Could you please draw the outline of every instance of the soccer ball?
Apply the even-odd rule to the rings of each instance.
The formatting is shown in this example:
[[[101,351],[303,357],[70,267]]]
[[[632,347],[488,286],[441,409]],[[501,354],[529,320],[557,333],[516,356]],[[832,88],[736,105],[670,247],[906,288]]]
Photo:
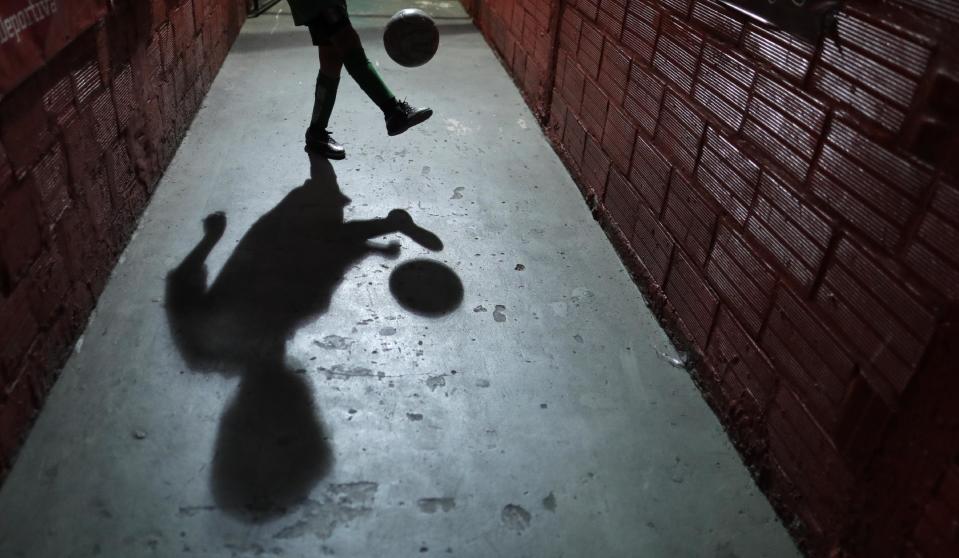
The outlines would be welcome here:
[[[439,33],[434,21],[422,10],[409,8],[401,10],[394,15],[387,23],[384,33],[384,45],[388,55],[397,63],[406,67],[416,67],[427,63],[434,55],[438,49]]]

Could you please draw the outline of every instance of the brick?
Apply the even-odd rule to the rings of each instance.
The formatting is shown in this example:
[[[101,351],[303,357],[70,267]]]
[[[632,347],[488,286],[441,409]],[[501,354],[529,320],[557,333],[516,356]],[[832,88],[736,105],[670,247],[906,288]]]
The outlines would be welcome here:
[[[956,248],[959,244],[959,185],[947,182],[944,177],[937,181],[932,199],[915,235],[905,254],[905,260],[909,267],[951,301],[959,300],[959,252]]]
[[[820,537],[842,523],[845,511],[844,507],[849,500],[853,484],[852,476],[844,466],[836,449],[818,427],[815,418],[788,389],[780,389],[771,407],[768,420],[771,458],[789,475],[799,492],[800,500],[794,509],[801,512],[806,528],[818,532]]]
[[[812,176],[812,192],[843,218],[871,239],[890,250],[896,247],[910,218],[917,209],[918,200],[931,181],[931,170],[920,162],[900,156],[878,145],[844,122],[834,120]]]
[[[773,257],[776,263],[798,284],[806,290],[812,287],[821,267],[833,233],[831,224],[826,217],[802,199],[799,195],[769,173],[763,175],[755,205],[746,224],[746,229]]]
[[[650,136],[654,133],[658,120],[663,96],[665,89],[665,82],[649,70],[633,63],[630,70],[630,74],[623,106],[627,114]]]
[[[704,120],[683,99],[668,89],[664,99],[658,127],[656,131],[654,142],[660,150],[675,166],[688,176],[692,175],[705,129]]]
[[[608,99],[597,84],[587,78],[584,88],[581,116],[582,114],[582,120],[588,132],[596,138],[601,138],[605,124],[608,105]]]
[[[787,289],[779,288],[776,294],[767,324],[762,333],[759,342],[780,376],[785,379],[802,402],[819,421],[830,431],[834,431],[839,421],[839,410],[848,386],[856,376],[856,365],[844,349],[813,311]]]
[[[524,20],[526,16],[526,12],[521,5],[514,5],[511,16],[508,18],[510,30],[515,36],[522,37],[523,35],[523,30]]]
[[[674,308],[684,331],[697,346],[702,347],[706,345],[712,328],[718,306],[718,299],[701,274],[685,256],[682,250],[675,250],[672,262],[665,286],[666,295]]]
[[[891,421],[892,413],[881,397],[861,375],[856,375],[849,385],[841,407],[841,415],[834,439],[837,447],[850,471],[859,472],[871,462],[875,451],[879,446]]]
[[[36,407],[31,388],[25,374],[21,374],[22,379],[10,383],[4,395],[4,400],[0,405],[0,457],[0,472],[4,472],[11,463],[13,455],[20,446],[26,430],[35,415]]]
[[[669,17],[662,22],[653,60],[653,67],[686,94],[691,93],[694,78],[703,46],[703,38],[692,28],[673,17]]]
[[[822,284],[814,297],[819,310],[834,322],[858,357],[864,376],[877,391],[891,401],[895,401],[914,375],[935,327],[935,317],[909,290],[900,272],[881,265],[868,256],[865,249],[845,237],[838,244],[835,256],[825,272]]]
[[[70,172],[74,182],[82,181],[92,174],[100,163],[101,156],[105,148],[97,142],[90,139],[91,131],[93,129],[92,116],[88,110],[76,114],[70,121],[66,122],[61,131],[63,136],[64,146],[68,161]]]
[[[580,31],[582,27],[582,18],[575,10],[564,10],[560,28],[559,49],[572,54],[578,52],[578,47],[580,35]]]
[[[604,154],[600,145],[591,137],[587,136],[584,148],[583,161],[582,165],[583,179],[587,188],[593,192],[598,200],[602,200],[606,189],[606,183],[610,165],[609,158]]]
[[[727,226],[721,226],[706,267],[706,274],[711,284],[720,297],[737,316],[750,335],[757,336],[763,323],[772,298],[772,293],[776,283],[776,278],[769,267],[757,256],[752,246]]]
[[[45,224],[49,226],[57,222],[64,212],[72,203],[69,194],[69,185],[68,168],[66,156],[60,144],[55,144],[52,148],[38,163],[31,172],[31,182],[38,192],[40,199],[40,204],[45,216]]]
[[[736,43],[743,30],[744,25],[740,18],[733,15],[733,11],[713,0],[697,0],[693,5],[691,20],[706,30],[714,37],[730,43]]]
[[[554,88],[552,93],[549,117],[549,129],[552,135],[559,140],[562,140],[567,116],[567,109],[566,104],[561,94],[561,92]]]
[[[73,84],[69,76],[62,76],[47,87],[43,93],[42,97],[42,101],[44,109],[47,114],[57,125],[62,127],[76,112],[75,100],[76,96],[74,91]]]
[[[0,103],[0,138],[6,151],[7,158],[17,177],[22,177],[47,149],[53,140],[53,132],[45,115],[43,105],[37,101],[42,95],[37,78],[30,78],[4,97]]]
[[[660,154],[656,148],[640,135],[636,140],[629,176],[630,181],[634,188],[641,196],[645,205],[650,208],[655,216],[659,216],[663,207],[670,179],[672,166],[667,159]]]
[[[732,395],[731,399],[735,400],[744,395],[751,397],[760,409],[764,409],[775,393],[777,382],[776,374],[769,360],[732,314],[725,308],[720,306],[715,325],[705,350],[706,358],[718,373],[724,386],[741,386],[746,393],[730,393],[727,387],[727,397]]]
[[[612,45],[607,45],[603,52],[603,56],[599,76],[599,84],[617,107],[622,105],[629,79],[630,59],[624,51]]]
[[[572,159],[572,161],[577,169],[581,166],[585,142],[586,130],[576,117],[571,109],[567,113],[567,120],[564,132],[563,144],[565,149]]]
[[[20,369],[22,362],[39,330],[38,325],[30,309],[26,288],[17,288],[7,299],[0,299],[0,339],[4,339],[0,346],[0,370],[5,370],[7,375],[3,380],[1,390],[16,379],[10,375]]]
[[[659,0],[660,4],[681,16],[685,16],[689,14],[690,8],[693,0]]]
[[[636,58],[648,64],[652,63],[661,15],[654,2],[649,0],[629,0],[622,33],[622,45],[634,53]]]
[[[582,26],[578,50],[576,58],[586,75],[595,80],[598,76],[604,45],[604,39],[601,32],[593,25],[588,22],[584,22]]]
[[[67,266],[70,276],[88,285],[92,297],[98,297],[105,285],[114,261],[115,246],[120,239],[116,239],[112,242],[105,242],[92,228],[85,215],[75,207],[68,211],[54,228],[52,240]]]
[[[164,21],[157,29],[154,39],[158,44],[162,65],[163,72],[167,73],[171,71],[174,63],[176,51],[173,35],[172,27],[168,21]]]
[[[584,87],[586,79],[585,75],[575,62],[570,58],[566,58],[564,77],[562,88],[563,96],[567,104],[569,109],[573,112],[579,113],[582,101]]]
[[[77,102],[81,107],[86,105],[93,95],[97,93],[102,87],[101,77],[98,65],[96,59],[90,59],[71,72],[74,88],[76,92],[76,96]]]
[[[955,23],[959,23],[959,5],[951,0],[896,0],[900,3],[908,5],[911,8],[925,11],[931,14]]]
[[[665,228],[647,206],[641,204],[637,212],[637,218],[630,244],[639,257],[641,263],[645,268],[655,285],[663,285],[667,275],[675,242]],[[614,169],[613,176],[619,176]],[[611,177],[610,182],[614,182]]]
[[[8,189],[12,188],[14,181],[14,176],[13,171],[8,160],[7,161],[6,153],[1,142],[0,145],[0,201],[2,197]]]
[[[693,96],[714,117],[734,131],[741,126],[747,106],[749,91],[755,78],[755,71],[743,59],[712,44],[707,42],[702,53],[702,59],[693,90]]]
[[[721,207],[741,225],[745,223],[750,208],[759,182],[760,171],[758,165],[747,157],[740,149],[712,128],[708,128],[701,156],[695,170],[695,176],[700,185],[709,192]]]
[[[21,187],[8,190],[0,201],[0,272],[4,276],[5,290],[12,288],[40,251],[41,245],[41,226],[37,209],[29,187]]]
[[[601,29],[615,40],[620,39],[625,20],[627,0],[600,0],[599,9],[597,16],[597,23]]]
[[[637,132],[635,125],[630,120],[621,110],[611,107],[607,114],[607,118],[604,128],[602,146],[622,174],[630,169],[630,161]]]
[[[521,88],[524,83],[526,76],[526,67],[527,55],[525,50],[520,46],[518,46],[514,49],[511,67],[514,79]]]
[[[93,126],[93,134],[96,140],[102,147],[107,148],[114,142],[119,133],[117,126],[116,114],[112,99],[111,93],[107,90],[103,90],[92,99],[90,106],[90,115]]]
[[[717,218],[716,212],[695,189],[680,174],[673,172],[662,218],[664,224],[679,245],[685,249],[691,261],[698,267],[704,266],[710,249]]]
[[[112,218],[114,207],[111,195],[111,190],[104,164],[86,180],[73,186],[79,193],[79,198],[85,207],[91,223],[99,234],[105,241],[109,242],[109,224]]]
[[[904,120],[921,76],[925,72],[932,50],[904,35],[887,31],[855,15],[844,13],[839,18],[842,52],[831,38],[824,39],[820,63],[814,68],[812,85],[815,90],[845,104],[892,132],[897,132]]]
[[[808,71],[814,54],[814,48],[801,39],[795,38],[787,32],[763,27],[753,23],[748,23],[743,38],[743,50],[755,59],[766,64],[778,72],[795,82],[801,82]]]
[[[41,328],[47,329],[53,322],[70,285],[69,278],[65,265],[54,246],[43,252],[34,263],[29,274],[29,281],[23,285],[27,290],[27,295],[32,313]]]
[[[586,19],[595,20],[597,15],[599,0],[572,0],[576,7],[583,15]]]
[[[804,181],[814,156],[824,127],[827,112],[824,105],[794,88],[765,75],[760,75],[756,81],[742,133],[760,150],[783,168],[797,181]]]
[[[632,234],[641,204],[638,196],[626,181],[614,171],[615,180],[610,180],[606,194],[604,205],[613,221],[628,240]]]
[[[118,123],[120,129],[126,129],[130,122],[138,112],[138,100],[135,95],[133,85],[133,75],[131,67],[125,64],[114,77],[111,89],[116,110]]]

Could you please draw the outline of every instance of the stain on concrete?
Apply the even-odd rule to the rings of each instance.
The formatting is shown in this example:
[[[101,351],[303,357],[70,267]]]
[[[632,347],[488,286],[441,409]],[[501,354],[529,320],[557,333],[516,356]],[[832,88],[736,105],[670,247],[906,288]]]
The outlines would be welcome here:
[[[380,335],[387,336],[391,336],[395,334],[397,330],[393,327],[384,327],[379,330]]]
[[[318,499],[308,499],[299,510],[299,518],[291,524],[279,530],[273,535],[273,539],[293,539],[309,535],[321,540],[328,539],[338,526],[346,524],[355,519],[369,515],[372,511],[374,499],[379,483],[364,481],[349,483],[329,485]]]
[[[488,311],[484,306],[480,305],[478,305],[472,310],[477,313],[483,312],[487,312]]]
[[[432,393],[438,387],[444,387],[446,384],[445,375],[440,375],[436,376],[431,376],[427,378],[426,383]]]
[[[555,496],[552,490],[542,501],[542,504],[545,510],[552,512],[555,512],[557,505]]]
[[[422,512],[431,514],[437,512],[437,511],[448,512],[457,506],[454,498],[450,497],[442,497],[440,498],[423,498],[418,500],[417,505]]]
[[[321,367],[318,369],[326,375],[328,381],[334,378],[345,379],[350,379],[358,377],[374,377],[381,379],[385,377],[385,373],[381,372],[374,373],[371,369],[363,367],[347,367],[346,365],[338,364],[330,368]]]
[[[103,518],[108,519],[112,518],[113,514],[109,508],[108,504],[103,498],[98,496],[99,497],[94,497],[91,503],[96,512],[97,515]]]
[[[450,199],[453,200],[457,199],[461,199],[463,198],[463,194],[461,193],[466,189],[463,187],[456,187],[454,190],[453,194]]]
[[[423,415],[420,413],[406,413],[407,418],[412,421],[420,421],[423,419]]]
[[[738,558],[738,554],[734,551],[732,543],[728,541],[724,541],[717,544],[715,550],[715,558]]]
[[[323,349],[330,350],[347,350],[351,348],[354,340],[336,335],[327,335],[321,340],[314,340],[313,344]]]
[[[192,517],[200,512],[207,511],[212,511],[217,509],[217,507],[213,505],[200,505],[196,506],[180,506],[178,510],[178,516],[183,517]]]
[[[512,530],[521,531],[525,530],[530,525],[531,519],[531,514],[521,506],[513,504],[508,504],[501,510],[501,520],[506,527]]]
[[[516,264],[515,268],[513,268],[517,271],[521,271],[525,270],[525,265],[521,264]]]
[[[506,322],[506,313],[505,315],[506,306],[502,305],[496,305],[493,314],[495,322]]]
[[[485,379],[480,379],[476,381],[475,385],[478,387],[483,388],[487,388],[491,385],[489,380]]]
[[[584,341],[583,337],[581,335],[577,334],[575,335],[574,336],[574,340],[575,340],[579,343],[583,343]]]

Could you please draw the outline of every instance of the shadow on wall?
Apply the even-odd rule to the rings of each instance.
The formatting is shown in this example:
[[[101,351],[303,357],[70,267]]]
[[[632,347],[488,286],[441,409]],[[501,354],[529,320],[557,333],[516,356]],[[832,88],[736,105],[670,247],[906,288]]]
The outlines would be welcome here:
[[[225,231],[226,215],[214,212],[203,220],[204,236],[179,266],[170,272],[167,279],[166,308],[173,337],[184,358],[193,369],[241,376],[238,391],[229,403],[220,423],[211,473],[212,490],[219,509],[252,523],[281,515],[305,499],[332,467],[331,448],[316,411],[309,382],[286,363],[285,344],[298,327],[327,312],[333,293],[350,267],[371,254],[395,259],[400,253],[399,243],[373,244],[370,239],[399,231],[430,250],[442,250],[443,244],[436,235],[416,225],[406,211],[391,210],[386,218],[344,222],[344,208],[351,200],[340,192],[332,166],[324,159],[311,159],[311,177],[258,220],[242,238],[212,284],[208,286],[205,260]],[[392,290],[404,306],[426,316],[452,312],[462,300],[462,285],[453,270],[432,261],[427,275],[419,274],[437,296],[422,297],[423,284],[405,284]],[[414,260],[414,268],[425,260]]]

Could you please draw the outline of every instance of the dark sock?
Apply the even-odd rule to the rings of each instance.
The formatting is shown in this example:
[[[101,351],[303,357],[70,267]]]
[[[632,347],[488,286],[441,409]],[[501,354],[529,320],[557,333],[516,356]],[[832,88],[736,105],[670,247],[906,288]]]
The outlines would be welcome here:
[[[343,60],[344,66],[350,75],[373,102],[385,113],[393,110],[396,104],[396,100],[394,95],[382,80],[372,64],[366,56],[362,47],[357,47],[344,55]]]
[[[325,75],[322,72],[317,75],[314,103],[310,126],[310,129],[316,132],[326,130],[334,106],[339,80],[340,79]]]

